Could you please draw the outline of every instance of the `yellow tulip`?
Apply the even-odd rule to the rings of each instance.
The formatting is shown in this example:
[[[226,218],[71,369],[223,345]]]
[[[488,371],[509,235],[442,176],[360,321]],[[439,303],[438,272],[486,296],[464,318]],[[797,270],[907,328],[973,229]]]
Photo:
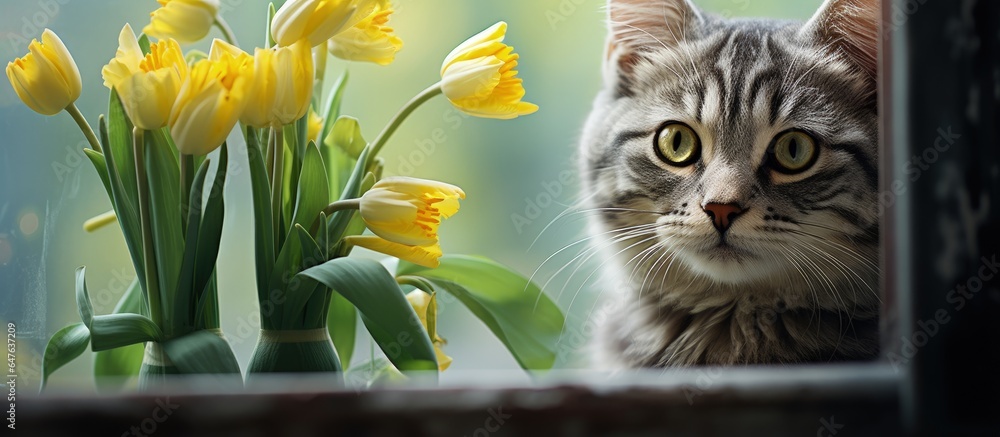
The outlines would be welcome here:
[[[443,346],[448,343],[436,333],[436,318],[437,310],[436,299],[425,291],[417,289],[407,294],[406,298],[418,316],[431,338],[437,358],[439,371],[445,371],[454,360],[443,352]],[[429,322],[429,315],[434,316],[432,321]]]
[[[516,70],[518,55],[513,52],[513,48],[503,43],[507,26],[506,22],[500,22],[464,42],[453,50],[446,58],[441,69],[442,83],[441,88],[446,97],[460,110],[474,116],[489,118],[508,119],[533,113],[538,109],[536,105],[522,101],[525,91]]]
[[[70,53],[57,35],[49,29],[44,29],[41,43],[34,39],[29,45],[29,53],[7,64],[6,74],[16,94],[29,108],[43,115],[54,115],[67,108],[79,98],[82,88],[80,72]]]
[[[150,45],[150,54],[143,55],[132,29],[127,23],[122,30],[119,37],[119,46],[115,57],[101,70],[105,86],[117,90],[125,110],[133,124],[139,128],[149,130],[158,129],[166,125],[181,87],[188,75],[189,69],[180,46],[172,39],[166,39]]]
[[[345,238],[344,241],[355,246],[378,252],[419,265],[430,268],[437,268],[440,264],[439,258],[443,255],[440,245],[436,243],[426,246],[413,246],[392,242],[376,236],[364,235],[366,236],[350,236]]]
[[[160,39],[166,39],[171,38],[184,43],[191,43],[196,42],[206,37],[216,19],[220,4],[218,0],[158,0],[161,7],[150,14],[150,23],[143,30],[144,34]]]
[[[288,0],[276,13],[271,24],[272,37],[279,46],[289,46],[305,38],[311,48],[323,44],[332,37],[353,26],[371,14],[381,0]]]
[[[254,55],[254,79],[250,87],[251,93],[246,107],[241,118],[244,123],[256,127],[279,127],[289,124],[302,117],[307,113],[311,102],[314,80],[312,50],[303,40],[288,47],[278,47],[267,49],[257,48]]]
[[[320,140],[319,138],[324,124],[323,118],[314,111],[310,111],[307,127],[307,137],[309,141],[319,144]]]
[[[183,85],[176,101],[169,121],[170,131],[178,149],[182,154],[204,155],[219,147],[226,139],[242,113],[247,101],[248,86],[253,80],[253,57],[220,40],[215,40],[208,58],[197,62],[191,69],[188,77]]]
[[[426,246],[438,244],[437,231],[441,221],[457,212],[459,208],[459,199],[465,199],[465,194],[459,187],[435,181],[403,177],[390,177],[379,181],[360,198],[360,214],[367,227],[378,236],[390,241],[410,246]]]
[[[401,49],[403,44],[401,39],[395,35],[393,28],[387,26],[389,16],[394,12],[389,1],[382,1],[372,14],[362,20],[354,26],[331,38],[328,43],[330,54],[345,60],[355,61],[370,62],[380,65],[388,65],[393,61],[397,52]]]

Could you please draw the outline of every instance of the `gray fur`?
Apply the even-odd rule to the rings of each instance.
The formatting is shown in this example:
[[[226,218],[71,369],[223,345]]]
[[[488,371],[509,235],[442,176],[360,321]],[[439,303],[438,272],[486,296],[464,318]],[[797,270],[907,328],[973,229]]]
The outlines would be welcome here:
[[[708,364],[784,363],[871,359],[877,355],[879,307],[876,96],[873,76],[874,42],[856,36],[857,30],[875,26],[878,3],[872,0],[830,0],[808,24],[756,19],[724,19],[705,14],[684,0],[609,0],[610,34],[604,87],[587,122],[581,145],[585,192],[596,212],[591,231],[611,262],[606,275],[623,310],[610,318],[600,340],[602,363],[615,368]],[[791,128],[809,131],[819,140],[819,159],[809,171],[793,176],[779,174],[763,165],[774,135]],[[702,158],[690,167],[677,169],[663,163],[654,153],[654,132],[669,120],[686,122],[699,134],[703,145]],[[747,208],[727,233],[726,242],[736,249],[724,253],[715,249],[721,239],[701,205],[708,203],[738,203]]]

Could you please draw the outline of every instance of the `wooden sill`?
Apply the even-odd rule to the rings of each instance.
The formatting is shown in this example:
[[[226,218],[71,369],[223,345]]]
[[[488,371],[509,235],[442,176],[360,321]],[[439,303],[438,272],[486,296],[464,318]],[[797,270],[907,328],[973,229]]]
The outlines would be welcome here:
[[[262,380],[245,389],[225,389],[199,378],[184,379],[157,393],[112,395],[53,393],[26,399],[19,406],[18,428],[35,435],[67,435],[85,430],[96,435],[240,435],[447,435],[451,436],[594,435],[820,435],[895,435],[901,432],[899,417],[899,376],[887,364],[700,369],[639,372],[615,375],[589,372],[553,372],[530,382],[507,384],[509,380],[524,380],[523,375],[504,372],[457,372],[434,387],[419,381],[403,386],[360,391],[333,384],[325,376],[313,375],[300,377],[278,376]]]

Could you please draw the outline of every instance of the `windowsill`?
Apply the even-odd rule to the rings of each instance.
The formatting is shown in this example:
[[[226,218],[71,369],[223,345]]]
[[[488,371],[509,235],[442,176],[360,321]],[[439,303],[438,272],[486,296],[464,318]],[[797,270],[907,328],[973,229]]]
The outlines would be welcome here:
[[[158,393],[114,395],[52,393],[28,399],[20,406],[18,428],[49,434],[107,430],[117,436],[143,421],[174,434],[192,435],[249,434],[270,435],[294,429],[296,434],[351,430],[374,435],[481,435],[479,428],[494,435],[578,435],[582,433],[662,433],[802,435],[867,434],[896,434],[899,430],[899,375],[885,364],[737,368],[704,368],[683,370],[634,372],[612,376],[605,373],[561,371],[539,377],[535,382],[525,382],[524,373],[485,371],[448,373],[437,388],[418,382],[398,387],[359,391],[333,384],[320,375],[300,378],[277,377],[260,380],[245,390],[216,388],[196,378],[185,379]],[[176,405],[162,423],[148,421],[162,405]]]

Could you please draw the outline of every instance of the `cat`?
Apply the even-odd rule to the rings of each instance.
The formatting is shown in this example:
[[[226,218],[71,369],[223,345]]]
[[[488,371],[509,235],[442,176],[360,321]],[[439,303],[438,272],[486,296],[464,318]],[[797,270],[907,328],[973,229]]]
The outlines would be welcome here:
[[[877,0],[827,0],[808,22],[722,18],[703,12],[687,0],[608,0],[609,32],[602,86],[580,140],[583,189],[592,212],[591,233],[609,259],[608,288],[619,308],[599,331],[597,359],[602,367],[624,368],[824,362],[873,360],[879,353],[879,237],[876,67],[879,6]]]

